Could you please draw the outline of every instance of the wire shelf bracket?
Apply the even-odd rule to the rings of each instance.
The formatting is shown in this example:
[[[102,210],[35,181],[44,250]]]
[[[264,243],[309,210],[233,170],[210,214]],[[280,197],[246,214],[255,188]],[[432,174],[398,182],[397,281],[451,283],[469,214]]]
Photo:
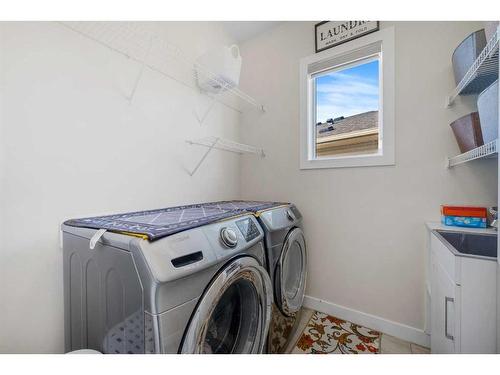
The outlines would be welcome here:
[[[210,103],[206,110],[205,110],[201,116],[200,116],[196,110],[195,108],[194,112],[195,116],[199,124],[202,125],[208,116],[208,115],[214,107],[216,102],[217,102],[217,97],[220,96],[222,92],[226,89],[227,85],[227,83],[225,83],[218,92],[212,95],[207,95],[210,99]],[[200,90],[200,92],[204,92],[202,91]]]
[[[497,79],[498,79],[499,69],[499,49],[500,27],[499,27],[480,54],[459,83],[449,96],[447,96],[445,101],[446,107],[450,107],[459,95],[464,95],[479,94]]]
[[[487,158],[492,158],[497,157],[498,153],[498,139],[495,140],[483,145],[469,151],[456,156],[450,158],[446,157],[446,167],[449,168],[468,162],[473,160]]]
[[[248,145],[220,138],[221,137],[207,137],[202,139],[194,140],[186,140],[187,144],[194,145],[203,146],[208,148],[191,172],[188,172],[190,176],[193,176],[205,160],[211,151],[214,149],[240,154],[250,154],[257,155],[261,157],[266,157],[263,149]]]
[[[133,85],[132,90],[128,98],[129,104],[132,104],[132,101],[139,85],[140,80],[143,76],[144,71],[147,65],[147,59],[150,54],[153,44],[153,37],[151,37],[148,49],[142,61],[141,67],[135,80]]]

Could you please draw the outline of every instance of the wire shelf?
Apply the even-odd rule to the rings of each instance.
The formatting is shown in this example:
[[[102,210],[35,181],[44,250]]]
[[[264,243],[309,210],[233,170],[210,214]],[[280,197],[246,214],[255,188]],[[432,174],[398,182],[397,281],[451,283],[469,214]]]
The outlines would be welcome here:
[[[498,139],[497,139],[474,149],[451,158],[447,158],[446,163],[448,168],[449,168],[474,160],[484,158],[490,158],[497,157],[498,153],[497,149]]]
[[[236,98],[252,107],[265,111],[264,106],[253,98],[236,87],[228,87],[226,82],[222,80],[208,69],[196,62],[194,58],[186,55],[179,47],[162,38],[158,23],[150,22],[103,22],[74,21],[70,22],[59,22],[64,26],[110,49],[146,66],[150,69],[167,77],[196,89],[196,74],[202,74],[222,88],[218,94],[206,93],[210,97],[235,110],[242,113],[242,107],[232,104],[231,99]],[[176,69],[184,71],[180,74],[176,74]],[[131,95],[133,97],[137,82]],[[138,78],[142,75],[142,70]]]
[[[450,106],[459,95],[464,95],[479,94],[497,79],[498,79],[499,67],[499,46],[500,28],[498,28],[485,47],[463,78],[450,95],[446,99],[447,106]]]
[[[218,137],[213,137],[211,136],[196,140],[189,140],[185,141],[189,144],[210,147],[217,149],[236,153],[241,154],[254,154],[262,156],[265,156],[263,148],[259,148],[245,144],[239,143]]]
[[[197,164],[189,174],[193,176],[211,151],[215,149],[231,152],[239,154],[251,154],[258,155],[261,157],[265,157],[264,149],[253,146],[232,141],[228,140],[218,137],[206,137],[201,139],[195,140],[185,140],[188,144],[201,146],[208,147],[208,149],[202,157]]]

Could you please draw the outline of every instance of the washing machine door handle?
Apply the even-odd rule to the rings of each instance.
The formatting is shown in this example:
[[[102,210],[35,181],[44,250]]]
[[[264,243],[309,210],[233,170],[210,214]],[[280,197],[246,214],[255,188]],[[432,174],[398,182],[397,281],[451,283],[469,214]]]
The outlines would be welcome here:
[[[213,316],[220,304],[224,302],[223,298],[226,291],[239,282],[252,286],[255,292],[250,293],[256,296],[255,306],[258,316],[255,325],[250,325],[252,332],[247,332],[248,336],[254,338],[250,341],[243,338],[237,337],[246,344],[241,346],[243,350],[237,352],[242,354],[259,353],[263,354],[270,325],[273,297],[272,284],[266,269],[260,265],[256,259],[250,256],[245,256],[236,259],[227,264],[214,278],[200,298],[185,332],[179,351],[181,353],[211,353],[206,349],[209,344],[207,339],[214,327],[211,324]]]

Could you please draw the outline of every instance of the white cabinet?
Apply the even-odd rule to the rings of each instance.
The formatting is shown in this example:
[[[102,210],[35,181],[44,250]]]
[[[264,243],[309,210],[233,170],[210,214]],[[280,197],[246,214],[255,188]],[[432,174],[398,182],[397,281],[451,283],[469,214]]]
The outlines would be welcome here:
[[[455,343],[458,339],[457,334],[460,331],[455,326],[459,319],[457,319],[455,306],[456,300],[456,285],[452,279],[447,275],[445,271],[439,263],[433,263],[431,275],[431,288],[432,292],[431,307],[432,320],[431,321],[431,347],[433,353],[456,353],[458,348],[455,347]]]
[[[430,237],[430,260],[429,265],[430,297],[430,319],[431,353],[496,353],[496,259],[492,258],[464,256],[457,255],[432,231]]]

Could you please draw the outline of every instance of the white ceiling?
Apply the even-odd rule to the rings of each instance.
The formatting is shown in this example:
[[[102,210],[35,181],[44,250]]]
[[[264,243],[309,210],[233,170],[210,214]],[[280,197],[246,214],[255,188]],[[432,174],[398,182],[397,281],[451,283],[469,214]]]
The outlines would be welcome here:
[[[227,33],[238,43],[240,43],[250,39],[278,25],[281,21],[225,21],[222,22]]]

